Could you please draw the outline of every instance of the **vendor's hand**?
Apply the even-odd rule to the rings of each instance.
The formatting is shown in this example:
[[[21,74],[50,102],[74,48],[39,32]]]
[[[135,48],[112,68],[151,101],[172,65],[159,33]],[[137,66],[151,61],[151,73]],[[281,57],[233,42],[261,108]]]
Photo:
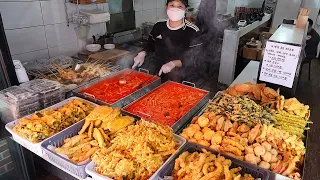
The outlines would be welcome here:
[[[171,61],[170,62],[163,65],[160,70],[158,75],[161,76],[162,73],[165,73],[166,74],[170,72],[175,68],[175,64]]]
[[[311,35],[308,35],[306,39],[306,40],[310,40],[312,38]]]
[[[143,64],[145,59],[146,53],[147,52],[143,51],[139,53],[138,54],[134,59],[134,63],[132,67],[132,69],[134,69],[138,66],[139,67]]]

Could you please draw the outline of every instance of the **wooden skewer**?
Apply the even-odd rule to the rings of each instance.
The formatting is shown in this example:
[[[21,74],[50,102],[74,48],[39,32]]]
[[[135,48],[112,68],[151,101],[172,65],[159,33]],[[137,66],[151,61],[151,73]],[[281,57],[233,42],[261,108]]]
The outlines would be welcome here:
[[[55,69],[59,74],[62,74],[65,73],[58,68],[54,66],[52,66],[54,70]]]
[[[93,64],[92,62],[92,65],[96,65],[100,63],[100,60],[96,60]]]
[[[100,61],[104,58],[103,57],[102,55],[96,59],[94,60]]]
[[[50,74],[53,75],[57,78],[59,77],[55,74],[57,73],[55,73],[50,69],[48,70],[52,73]]]
[[[65,72],[66,70],[54,62],[53,63],[54,65],[61,70]]]
[[[91,56],[90,54],[85,62],[86,63],[90,60],[92,53]]]
[[[50,78],[39,71],[38,72],[41,78],[42,76],[44,79],[48,79]]]

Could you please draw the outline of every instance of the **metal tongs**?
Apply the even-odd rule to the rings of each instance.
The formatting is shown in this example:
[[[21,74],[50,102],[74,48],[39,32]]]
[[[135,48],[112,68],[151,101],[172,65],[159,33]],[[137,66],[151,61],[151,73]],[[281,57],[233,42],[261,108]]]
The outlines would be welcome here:
[[[157,74],[149,78],[145,81],[139,84],[135,87],[132,89],[141,89],[143,86],[145,84],[156,77],[157,77]]]
[[[127,83],[126,79],[129,75],[133,73],[135,69],[132,69],[131,72],[130,72],[127,74],[121,77],[119,81],[119,84],[123,85]]]

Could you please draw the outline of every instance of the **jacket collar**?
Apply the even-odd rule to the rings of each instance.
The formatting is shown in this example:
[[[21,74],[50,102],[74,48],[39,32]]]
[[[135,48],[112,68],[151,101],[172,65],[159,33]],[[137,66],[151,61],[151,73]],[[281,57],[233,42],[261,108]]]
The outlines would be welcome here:
[[[168,28],[168,29],[173,30],[178,30],[182,28],[184,31],[186,28],[186,19],[183,20],[183,24],[178,27],[174,28],[170,27],[169,24],[169,20],[168,18],[166,24]]]

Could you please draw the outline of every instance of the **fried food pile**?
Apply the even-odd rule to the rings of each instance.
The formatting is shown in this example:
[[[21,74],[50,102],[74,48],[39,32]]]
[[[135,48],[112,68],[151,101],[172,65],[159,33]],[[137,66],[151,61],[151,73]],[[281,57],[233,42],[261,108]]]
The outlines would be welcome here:
[[[67,155],[68,157],[72,162],[79,163],[89,159],[94,152],[99,149],[99,146],[89,137],[85,134],[81,134],[83,135],[77,135],[73,137],[65,139],[64,144],[60,147],[55,149],[55,152],[61,154]]]
[[[286,99],[280,95],[279,90],[275,91],[264,84],[260,84],[254,85],[250,83],[236,85],[227,89],[224,93],[219,94],[208,106],[203,115],[199,117],[195,117],[189,127],[183,130],[181,135],[189,141],[197,143],[234,157],[251,163],[280,174],[287,176],[291,178],[300,179],[300,169],[303,165],[303,161],[306,150],[305,146],[302,140],[304,131],[308,129],[307,124],[312,122],[308,120],[310,116],[309,106],[302,104],[296,98]]]
[[[247,83],[243,84],[237,84],[232,87],[229,87],[226,91],[225,89],[224,93],[234,96],[242,96],[246,95],[257,103],[263,106],[266,106],[277,111],[284,110],[289,113],[304,118],[308,120],[310,116],[310,113],[309,106],[301,103],[295,98],[292,98],[285,100],[284,96],[280,95],[280,91],[279,89],[276,91],[268,87],[266,87],[266,84],[258,84]]]
[[[196,179],[205,180],[215,179],[234,180],[255,180],[250,174],[246,174],[243,176],[241,176],[240,171],[241,171],[241,167],[230,169],[232,163],[230,159],[225,159],[224,157],[219,155],[217,156],[209,152],[202,148],[202,153],[196,152],[192,153],[184,152],[175,160],[175,164],[173,172],[173,179],[180,180],[192,180],[190,179],[198,180]]]
[[[276,91],[271,88],[267,87],[266,88],[266,84],[259,84],[245,83],[243,84],[237,84],[232,87],[230,87],[226,90],[224,92],[230,95],[235,96],[242,96],[246,95],[251,99],[263,106],[267,106],[271,108],[272,109],[276,109],[278,110],[283,109],[284,103],[284,96],[280,96],[280,91],[279,89]]]
[[[252,100],[246,96],[232,96],[228,94],[221,93],[212,101],[210,102],[205,111],[206,112],[212,112],[216,115],[220,115],[222,116],[231,122],[235,122],[244,123],[251,127],[257,124],[271,124],[274,122],[274,118],[270,112],[268,108],[263,107],[257,104]]]
[[[80,72],[72,69],[66,68],[64,68],[56,64],[53,64],[54,69],[59,73],[56,75],[52,75],[48,78],[50,79],[58,81],[62,84],[78,84],[86,82],[96,77],[102,77],[111,73],[109,69],[106,65],[97,63],[83,63],[85,64],[81,64],[82,69]]]
[[[120,113],[120,108],[114,108],[107,106],[98,106],[86,117],[85,122],[82,128],[79,132],[80,135],[84,133],[85,133],[91,138],[93,137],[98,143],[100,147],[104,147],[108,145],[110,141],[117,131],[126,127],[134,123],[134,118],[133,118],[129,116],[122,116]]]
[[[295,98],[292,98],[285,100],[284,105],[284,110],[290,114],[295,115],[296,115],[305,119],[306,120],[308,120],[310,116],[310,110],[308,105],[305,105],[301,103]]]
[[[92,157],[92,161],[97,164],[94,170],[103,175],[118,180],[137,179],[142,180],[150,178],[161,166],[167,159],[171,155],[176,152],[179,145],[174,138],[172,129],[170,127],[152,123],[144,120],[140,120],[135,125],[131,125],[119,131],[116,136],[111,142],[111,146],[107,148],[100,148]]]
[[[189,127],[183,130],[181,135],[189,141],[200,144],[236,158],[241,159],[269,170],[272,170],[283,175],[290,175],[293,173],[299,173],[297,167],[301,167],[303,157],[306,151],[303,141],[298,137],[294,135],[291,135],[287,132],[276,128],[271,125],[265,125],[258,124],[251,128],[247,125],[245,123],[241,124],[237,122],[232,123],[220,115],[216,115],[211,112],[209,113],[205,113],[199,117],[195,117]]]
[[[23,118],[19,120],[18,125],[17,123],[13,129],[14,133],[15,132],[24,138],[34,143],[40,142],[43,140],[60,131],[83,119],[92,111],[93,107],[91,104],[75,99],[62,106],[63,107],[49,109],[37,112],[36,112],[29,118]]]
[[[312,122],[307,120],[302,117],[296,116],[298,115],[291,114],[283,110],[273,113],[276,120],[274,124],[278,129],[284,130],[292,135],[296,135],[297,137],[302,138],[304,137],[304,131],[309,129],[310,128],[306,128],[307,124]]]
[[[119,108],[114,108],[106,106],[96,106],[92,111],[85,119],[85,122],[77,136],[72,137],[65,140],[63,145],[55,150],[57,153],[67,155],[70,160],[76,163],[79,163],[84,161],[91,157],[99,148],[106,147],[110,146],[110,142],[116,135],[117,131],[130,125],[134,123],[134,118],[127,116],[121,116]]]
[[[222,93],[217,96],[217,98],[209,104],[205,112],[212,112],[223,117],[217,118],[218,128],[232,125],[229,123],[237,122],[240,124],[244,123],[250,127],[252,127],[258,124],[265,124],[270,125],[272,124],[276,127],[300,138],[304,138],[304,131],[310,128],[306,128],[307,124],[312,122],[308,120],[310,116],[309,106],[302,104],[294,98],[286,100],[282,98],[280,107],[278,110],[270,108],[266,106],[262,106],[257,104],[247,96],[232,96],[228,94]],[[260,86],[248,85],[255,88]],[[271,88],[264,87],[264,90]],[[272,92],[269,89],[267,92]],[[235,86],[235,88],[239,86]]]
[[[238,122],[231,123],[229,120],[225,121],[225,118],[221,116],[217,116],[213,113],[205,113],[199,117],[195,117],[189,127],[188,127],[182,131],[181,136],[187,139],[188,141],[200,144],[204,146],[209,147],[217,151],[221,152],[239,159],[244,160],[244,151],[249,142],[253,143],[254,139],[257,135],[259,129],[254,129],[250,130],[250,127],[244,124],[239,126]]]

